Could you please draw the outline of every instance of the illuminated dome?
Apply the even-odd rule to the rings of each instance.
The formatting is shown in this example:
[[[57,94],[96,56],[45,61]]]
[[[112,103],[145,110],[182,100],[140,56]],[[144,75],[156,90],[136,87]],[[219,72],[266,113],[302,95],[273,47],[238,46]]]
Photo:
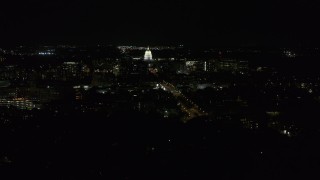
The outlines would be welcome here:
[[[148,49],[145,51],[144,60],[148,61],[152,60],[152,54],[150,48],[149,50],[149,46]]]

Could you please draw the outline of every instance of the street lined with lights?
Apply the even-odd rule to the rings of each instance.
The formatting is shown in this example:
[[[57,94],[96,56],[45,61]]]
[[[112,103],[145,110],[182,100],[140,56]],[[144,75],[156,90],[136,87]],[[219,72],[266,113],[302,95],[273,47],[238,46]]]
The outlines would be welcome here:
[[[204,111],[197,105],[189,99],[183,94],[182,94],[180,90],[178,90],[175,86],[170,83],[163,81],[160,85],[163,90],[172,93],[175,98],[179,101],[180,107],[183,112],[187,113],[187,117],[183,118],[183,121],[186,122],[196,117],[205,116],[209,114]]]

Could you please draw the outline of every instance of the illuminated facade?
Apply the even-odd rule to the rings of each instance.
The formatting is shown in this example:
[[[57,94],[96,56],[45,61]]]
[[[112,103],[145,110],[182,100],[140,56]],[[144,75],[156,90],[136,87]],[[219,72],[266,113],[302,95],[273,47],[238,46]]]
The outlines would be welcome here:
[[[33,101],[23,98],[15,98],[13,99],[0,99],[0,106],[6,106],[8,107],[12,106],[16,107],[20,109],[26,109],[30,110],[34,108],[40,108],[40,105],[39,104],[35,104]]]
[[[148,48],[145,52],[144,59],[145,61],[149,61],[152,60],[152,53],[150,49],[149,50],[149,46]]]

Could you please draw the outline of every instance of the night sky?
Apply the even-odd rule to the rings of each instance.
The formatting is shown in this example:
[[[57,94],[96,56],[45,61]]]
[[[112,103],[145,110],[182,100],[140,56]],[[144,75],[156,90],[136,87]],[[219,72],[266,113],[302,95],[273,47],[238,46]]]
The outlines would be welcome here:
[[[128,45],[169,45],[182,44],[214,46],[303,46],[319,46],[320,38],[319,18],[320,14],[320,6],[315,1],[311,2],[294,0],[288,1],[263,0],[257,1],[235,1],[227,0],[210,2],[198,0],[189,2],[182,0],[135,0],[100,1],[88,0],[69,0],[64,1],[58,0],[26,0],[22,2],[12,0],[5,2],[1,2],[0,11],[1,22],[0,31],[0,45],[38,44],[59,44],[63,43],[78,44],[105,44]]]

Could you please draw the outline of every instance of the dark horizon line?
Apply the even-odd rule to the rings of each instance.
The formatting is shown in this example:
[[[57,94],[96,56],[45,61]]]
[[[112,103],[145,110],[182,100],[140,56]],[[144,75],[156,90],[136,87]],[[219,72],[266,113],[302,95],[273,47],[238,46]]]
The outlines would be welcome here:
[[[204,49],[209,49],[207,48],[216,49],[232,49],[236,48],[251,49],[282,49],[289,48],[296,49],[294,48],[301,49],[320,49],[320,46],[304,46],[298,45],[286,46],[282,46],[260,45],[247,45],[249,46],[243,45],[211,45],[213,46],[202,44],[192,45],[189,43],[176,43],[160,44],[152,43],[148,44],[136,43],[137,44],[129,43],[128,44],[122,43],[16,43],[14,44],[0,45],[0,48],[7,48],[28,47],[35,47],[56,46],[70,46],[83,47],[87,47],[112,46],[116,47],[121,46],[125,46],[146,47],[178,47],[182,45],[182,46],[187,48]]]

